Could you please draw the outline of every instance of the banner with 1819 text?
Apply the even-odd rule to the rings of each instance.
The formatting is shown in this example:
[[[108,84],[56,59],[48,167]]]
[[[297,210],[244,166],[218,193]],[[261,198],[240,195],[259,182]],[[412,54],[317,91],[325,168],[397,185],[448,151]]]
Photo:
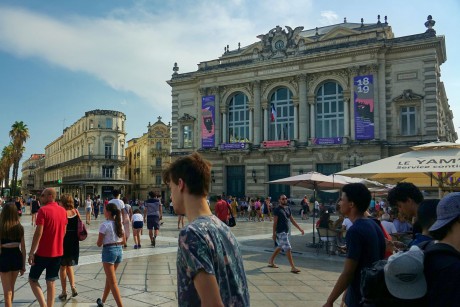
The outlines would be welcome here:
[[[355,131],[355,136],[356,140],[369,140],[374,139],[374,94],[373,75],[354,76],[354,97]]]

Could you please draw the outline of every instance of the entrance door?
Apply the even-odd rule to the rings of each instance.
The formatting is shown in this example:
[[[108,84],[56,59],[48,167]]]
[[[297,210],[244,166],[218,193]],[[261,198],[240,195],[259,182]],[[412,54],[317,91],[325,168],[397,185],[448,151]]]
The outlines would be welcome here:
[[[241,198],[245,196],[245,166],[228,166],[226,167],[227,179],[227,188],[226,195],[237,196],[235,197]]]
[[[285,178],[290,176],[290,165],[269,165],[269,181]],[[277,202],[281,194],[286,195],[289,199],[290,195],[290,186],[286,185],[270,184],[269,187],[269,195],[273,201]]]

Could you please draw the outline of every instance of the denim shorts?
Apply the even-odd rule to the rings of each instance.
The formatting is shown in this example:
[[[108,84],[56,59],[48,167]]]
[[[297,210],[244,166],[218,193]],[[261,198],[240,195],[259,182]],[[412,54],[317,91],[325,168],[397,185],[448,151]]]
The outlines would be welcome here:
[[[61,257],[42,257],[35,254],[34,260],[35,264],[31,266],[29,274],[29,280],[34,281],[38,281],[43,271],[46,269],[46,273],[45,277],[46,281],[55,281],[58,277],[60,267]]]
[[[143,221],[134,221],[133,224],[133,228],[136,229],[142,229],[143,227]]]
[[[102,254],[102,262],[114,264],[119,263],[123,260],[123,255],[122,246],[120,245],[114,245],[112,246],[107,246],[103,247]]]
[[[86,212],[89,213],[91,213],[92,209],[93,208],[88,207],[90,208],[86,208]]]

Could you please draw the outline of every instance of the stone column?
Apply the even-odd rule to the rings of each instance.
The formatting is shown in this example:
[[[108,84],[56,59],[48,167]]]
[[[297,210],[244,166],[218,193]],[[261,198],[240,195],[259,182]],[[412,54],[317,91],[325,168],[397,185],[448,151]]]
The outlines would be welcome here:
[[[220,143],[221,137],[221,125],[220,111],[219,113],[220,107],[220,97],[219,86],[218,88],[217,86],[212,88],[212,92],[215,96],[215,120],[214,124],[215,130],[215,143],[216,147],[218,147]]]
[[[261,129],[262,115],[261,108],[260,87],[260,82],[261,81],[257,80],[253,82],[254,95],[253,99],[254,103],[253,122],[254,132],[252,140],[253,144],[258,145],[260,144],[261,136]],[[252,126],[253,125],[250,125],[250,130]]]
[[[222,110],[221,108],[222,116],[222,143],[226,143],[228,142],[227,137],[227,115],[226,110]]]
[[[354,97],[354,77],[358,75],[359,71],[359,67],[357,66],[353,66],[355,67],[350,67],[347,69],[349,74],[350,81],[349,98],[350,96],[349,103],[349,116],[350,122],[349,126],[350,132],[350,140],[355,140],[355,119],[354,114],[355,116],[354,107],[354,100],[350,97]]]
[[[316,122],[315,115],[315,96],[313,95],[308,95],[307,100],[308,103],[310,107],[310,138],[314,138],[316,137],[315,126]]]
[[[299,104],[298,108],[299,114],[298,113],[299,133],[299,141],[306,144],[308,136],[308,123],[307,96],[307,92],[306,75],[302,74],[298,76],[299,94],[298,93],[299,100]]]
[[[249,110],[249,137],[248,137],[250,142],[254,142],[254,136],[253,132],[255,133],[254,121],[253,120],[254,114],[254,110],[255,109],[251,108]]]
[[[299,138],[299,131],[298,133],[299,127],[299,123],[298,125],[299,117],[298,111],[299,105],[299,99],[297,98],[293,98],[294,117],[294,134],[293,138],[296,140],[300,139]]]
[[[379,82],[378,69],[379,68],[377,64],[371,64],[369,67],[370,72],[373,76],[374,100],[374,139],[378,140],[379,138],[380,140],[380,134],[382,129],[380,126],[380,121],[379,98],[379,85],[378,87]]]
[[[350,138],[350,114],[349,110],[350,106],[350,97],[349,93],[344,93],[343,97],[344,101],[344,136],[348,138]]]
[[[268,126],[269,122],[268,120],[269,116],[268,111],[268,101],[266,100],[264,100],[262,104],[263,112],[263,141],[267,141],[268,139]]]
[[[387,140],[387,126],[386,107],[385,86],[386,88],[385,81],[385,65],[386,67],[385,58],[385,54],[381,54],[379,57],[378,80],[379,83],[375,82],[378,87],[378,95],[376,101],[379,109],[380,119],[380,140]],[[423,131],[422,134],[423,136]]]

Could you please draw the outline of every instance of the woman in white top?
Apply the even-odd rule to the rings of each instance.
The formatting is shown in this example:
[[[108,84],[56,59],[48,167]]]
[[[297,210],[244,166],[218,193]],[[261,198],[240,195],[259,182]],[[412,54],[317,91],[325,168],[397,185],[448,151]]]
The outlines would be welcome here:
[[[122,260],[123,255],[122,246],[125,244],[123,226],[121,222],[121,213],[115,204],[109,203],[106,207],[104,213],[107,220],[100,225],[97,246],[99,247],[103,246],[102,253],[102,260],[104,269],[106,276],[106,281],[102,299],[98,297],[97,302],[98,307],[103,307],[110,291],[111,292],[118,306],[122,306],[122,302],[120,292],[117,284],[117,280],[115,272],[119,264]]]
[[[91,195],[87,195],[87,199],[85,200],[85,204],[86,220],[86,224],[90,225],[91,218],[91,214],[93,211],[93,202],[90,196]]]

